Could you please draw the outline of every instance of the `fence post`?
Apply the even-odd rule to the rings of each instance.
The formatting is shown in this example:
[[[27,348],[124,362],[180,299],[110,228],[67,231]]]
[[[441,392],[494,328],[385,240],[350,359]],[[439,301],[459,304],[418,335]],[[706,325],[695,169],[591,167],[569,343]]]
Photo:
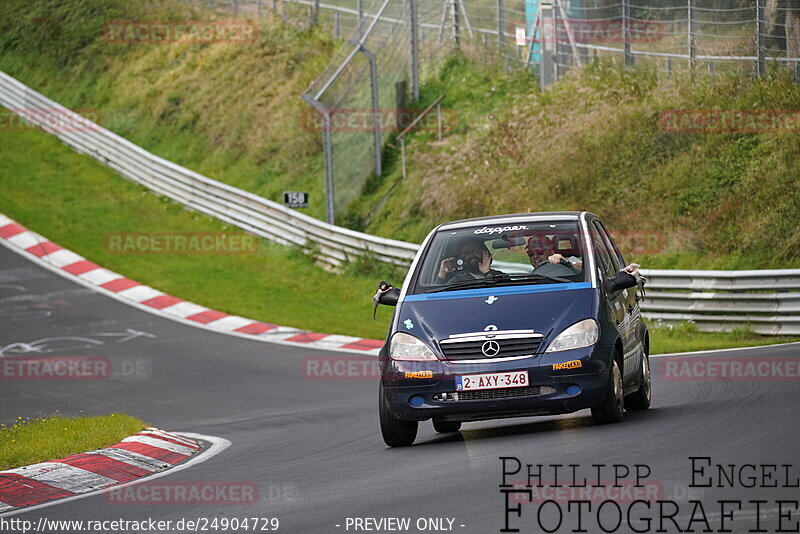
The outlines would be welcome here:
[[[541,89],[543,90],[555,81],[554,70],[554,54],[556,51],[554,45],[556,41],[554,20],[555,16],[555,11],[554,6],[551,1],[545,0],[540,4],[539,19],[540,27],[539,32],[541,43],[540,84]],[[548,30],[548,24],[552,25]]]
[[[456,49],[460,49],[460,28],[459,15],[458,0],[449,0],[449,4],[451,12],[452,32],[452,37],[453,43]]]
[[[415,102],[419,100],[419,37],[418,33],[419,29],[418,20],[418,7],[417,0],[406,0],[407,4],[407,8],[409,15],[409,39],[411,50],[411,75],[412,97]]]
[[[358,27],[360,31],[363,26],[364,12],[364,0],[357,0],[358,22]]]
[[[505,20],[504,0],[497,0],[497,23],[498,39],[497,43],[498,49],[498,53],[502,56],[504,44]]]
[[[624,62],[626,66],[633,66],[633,57],[631,53],[630,22],[630,0],[622,0],[623,33],[624,55]]]
[[[373,130],[374,144],[375,166],[375,175],[379,177],[382,173],[382,142],[379,103],[377,67],[375,55],[362,44],[359,44],[359,51],[363,53],[369,61],[370,68],[372,101],[373,111]]]
[[[695,21],[694,4],[695,0],[687,0],[688,10],[688,37],[689,59],[690,75],[693,80],[694,78],[696,59],[696,50],[695,33],[696,35]]]
[[[303,99],[310,103],[318,113],[322,116],[323,122],[323,143],[325,174],[327,220],[328,224],[335,224],[334,180],[333,153],[330,110],[326,109],[319,101],[308,95],[304,95]]]
[[[757,72],[758,76],[763,76],[765,72],[765,0],[757,0],[756,10],[757,20],[756,28],[757,64]]]
[[[311,8],[310,19],[310,25],[316,25],[319,23],[320,5],[320,0],[314,0]]]

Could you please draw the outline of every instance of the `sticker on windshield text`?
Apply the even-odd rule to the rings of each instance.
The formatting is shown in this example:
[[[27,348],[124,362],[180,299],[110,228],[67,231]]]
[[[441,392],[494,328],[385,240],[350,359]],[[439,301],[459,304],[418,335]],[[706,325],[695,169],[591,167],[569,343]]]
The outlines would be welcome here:
[[[485,227],[474,231],[474,234],[478,235],[479,234],[501,234],[505,232],[513,231],[528,230],[528,226],[524,225],[513,225],[515,226],[495,227],[496,228]]]

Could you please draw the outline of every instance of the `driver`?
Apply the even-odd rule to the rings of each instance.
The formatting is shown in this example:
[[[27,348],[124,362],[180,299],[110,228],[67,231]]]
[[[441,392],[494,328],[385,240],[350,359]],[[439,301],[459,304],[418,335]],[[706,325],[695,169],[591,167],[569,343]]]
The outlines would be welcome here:
[[[442,284],[465,280],[492,278],[505,274],[503,272],[491,268],[492,256],[482,239],[475,237],[468,237],[462,241],[458,257],[453,257],[442,259],[436,281],[437,284]]]
[[[557,253],[551,248],[547,248],[543,247],[539,237],[535,236],[530,236],[526,244],[526,252],[533,267],[535,272],[546,265],[552,264],[557,265],[562,265],[574,273],[580,272],[561,254]]]

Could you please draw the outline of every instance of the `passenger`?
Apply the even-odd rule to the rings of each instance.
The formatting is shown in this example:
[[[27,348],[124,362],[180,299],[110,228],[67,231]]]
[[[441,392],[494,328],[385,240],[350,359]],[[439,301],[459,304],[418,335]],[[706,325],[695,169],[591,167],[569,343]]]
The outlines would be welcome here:
[[[477,279],[492,278],[506,274],[502,272],[491,268],[492,255],[481,238],[473,237],[468,237],[461,244],[460,251],[458,257],[452,257],[442,260],[436,281],[437,284],[453,283],[459,281]]]
[[[534,272],[543,267],[550,264],[557,265],[562,265],[570,270],[574,274],[580,272],[574,265],[561,254],[555,252],[553,248],[544,248],[541,244],[540,239],[536,236],[531,236],[526,243],[526,253],[528,254],[529,260],[534,269]]]

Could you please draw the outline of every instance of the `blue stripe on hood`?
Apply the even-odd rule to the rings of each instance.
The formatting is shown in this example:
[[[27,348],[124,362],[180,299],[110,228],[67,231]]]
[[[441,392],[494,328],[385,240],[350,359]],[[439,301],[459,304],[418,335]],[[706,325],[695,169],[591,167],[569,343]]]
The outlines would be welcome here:
[[[536,285],[512,286],[491,287],[474,289],[456,290],[433,293],[406,295],[404,302],[443,300],[480,297],[511,295],[534,293],[588,289],[592,287],[591,282],[585,282],[581,283],[567,283]]]

